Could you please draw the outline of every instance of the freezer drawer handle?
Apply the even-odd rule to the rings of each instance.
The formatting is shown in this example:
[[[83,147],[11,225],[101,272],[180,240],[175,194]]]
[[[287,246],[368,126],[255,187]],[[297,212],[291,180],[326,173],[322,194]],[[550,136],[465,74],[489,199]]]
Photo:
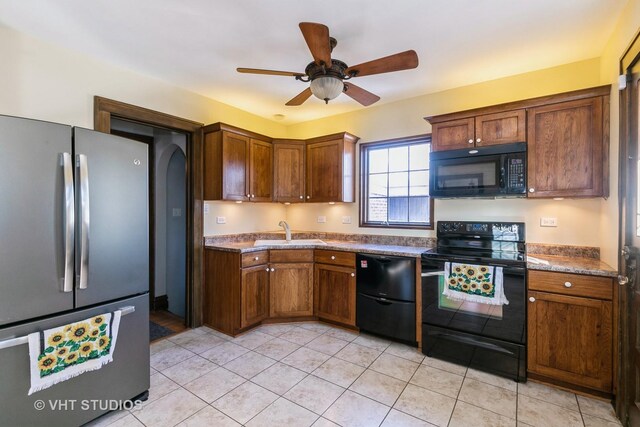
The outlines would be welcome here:
[[[438,272],[421,273],[421,277],[428,277],[439,276],[443,276],[445,275],[445,271],[436,271]]]
[[[74,272],[73,268],[74,260],[74,251],[75,209],[73,176],[72,161],[71,154],[66,152],[62,154],[62,161],[64,181],[64,198],[63,202],[64,210],[63,220],[64,230],[64,249],[65,253],[64,272],[64,277],[62,278],[63,292],[73,292],[73,278]]]
[[[89,182],[87,156],[80,153],[77,157],[77,164],[79,171],[79,199],[80,233],[80,243],[79,247],[80,257],[79,263],[78,286],[79,289],[87,289],[88,281],[89,248],[90,232],[90,211],[89,188]]]
[[[0,341],[0,350],[28,343],[28,336],[21,336],[23,337],[14,338],[2,341]],[[121,311],[121,317],[135,312],[135,306],[127,306],[119,308]]]

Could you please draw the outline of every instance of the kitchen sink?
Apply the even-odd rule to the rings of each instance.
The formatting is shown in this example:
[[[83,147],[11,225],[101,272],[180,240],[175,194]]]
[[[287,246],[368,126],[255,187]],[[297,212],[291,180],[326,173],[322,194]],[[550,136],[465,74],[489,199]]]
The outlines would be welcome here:
[[[280,246],[280,245],[284,246],[291,245],[314,245],[312,244],[326,245],[326,243],[319,239],[294,239],[290,241],[284,240],[257,240],[254,242],[254,246],[263,246],[276,245]]]

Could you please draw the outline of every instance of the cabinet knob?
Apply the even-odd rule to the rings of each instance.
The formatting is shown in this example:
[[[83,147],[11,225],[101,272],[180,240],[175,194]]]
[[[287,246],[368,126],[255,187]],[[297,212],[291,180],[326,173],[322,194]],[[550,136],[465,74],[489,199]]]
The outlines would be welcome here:
[[[478,143],[480,143],[482,141],[481,138],[477,138],[476,141]]]
[[[269,268],[268,266],[266,269],[266,270],[268,273],[270,269]]]
[[[474,140],[473,142],[473,139],[469,139],[468,142],[469,144],[473,144]]]
[[[535,192],[535,188],[531,187],[533,188],[529,188],[529,192],[531,193],[534,193]]]
[[[305,198],[301,195],[298,197],[301,199]]]
[[[260,260],[259,259],[259,257],[257,256],[253,259],[256,261]]]
[[[617,277],[619,285],[625,285],[629,282],[629,278],[626,276],[618,275],[618,277]]]
[[[533,303],[534,302],[537,300],[533,297],[529,297],[529,301]]]
[[[253,194],[252,193],[251,198],[254,198],[256,196]]]
[[[336,257],[332,255],[331,258],[333,260],[335,260]]]
[[[567,282],[564,283],[564,285],[567,289],[568,288],[572,287],[572,283],[567,281]]]
[[[355,273],[351,273],[351,277],[355,277]]]
[[[273,272],[275,271],[275,268],[271,268],[270,271]]]
[[[252,196],[249,194],[245,195],[249,198]]]
[[[306,198],[309,199],[310,199],[310,195],[307,195]]]

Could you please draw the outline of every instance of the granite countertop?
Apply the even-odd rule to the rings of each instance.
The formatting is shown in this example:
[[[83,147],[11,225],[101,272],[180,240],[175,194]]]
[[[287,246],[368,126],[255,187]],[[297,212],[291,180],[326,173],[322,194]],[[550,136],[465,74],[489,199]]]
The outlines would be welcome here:
[[[527,268],[531,270],[538,270],[578,274],[612,277],[617,277],[617,270],[598,259],[594,258],[540,254],[528,254]]]
[[[270,249],[318,249],[356,252],[374,254],[404,256],[418,257],[424,252],[428,250],[427,246],[421,247],[394,245],[388,245],[364,243],[350,241],[328,240],[324,240],[327,245],[317,244],[296,244],[294,239],[291,244],[283,245],[274,245],[254,246],[254,241],[232,242],[218,242],[205,244],[205,248],[227,251],[246,253]]]

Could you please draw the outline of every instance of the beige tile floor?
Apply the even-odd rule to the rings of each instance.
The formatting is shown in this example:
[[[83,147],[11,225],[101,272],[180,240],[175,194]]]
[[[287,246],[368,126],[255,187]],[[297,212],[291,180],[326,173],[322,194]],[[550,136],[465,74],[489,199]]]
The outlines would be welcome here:
[[[95,421],[93,426],[216,426],[312,426],[317,427],[340,426],[541,426],[545,427],[562,426],[612,427],[619,426],[610,404],[531,382],[519,384],[512,381],[424,356],[416,349],[367,335],[355,333],[316,322],[266,325],[233,339],[206,327],[190,330],[151,345],[151,386],[149,399],[140,410],[111,413]]]

